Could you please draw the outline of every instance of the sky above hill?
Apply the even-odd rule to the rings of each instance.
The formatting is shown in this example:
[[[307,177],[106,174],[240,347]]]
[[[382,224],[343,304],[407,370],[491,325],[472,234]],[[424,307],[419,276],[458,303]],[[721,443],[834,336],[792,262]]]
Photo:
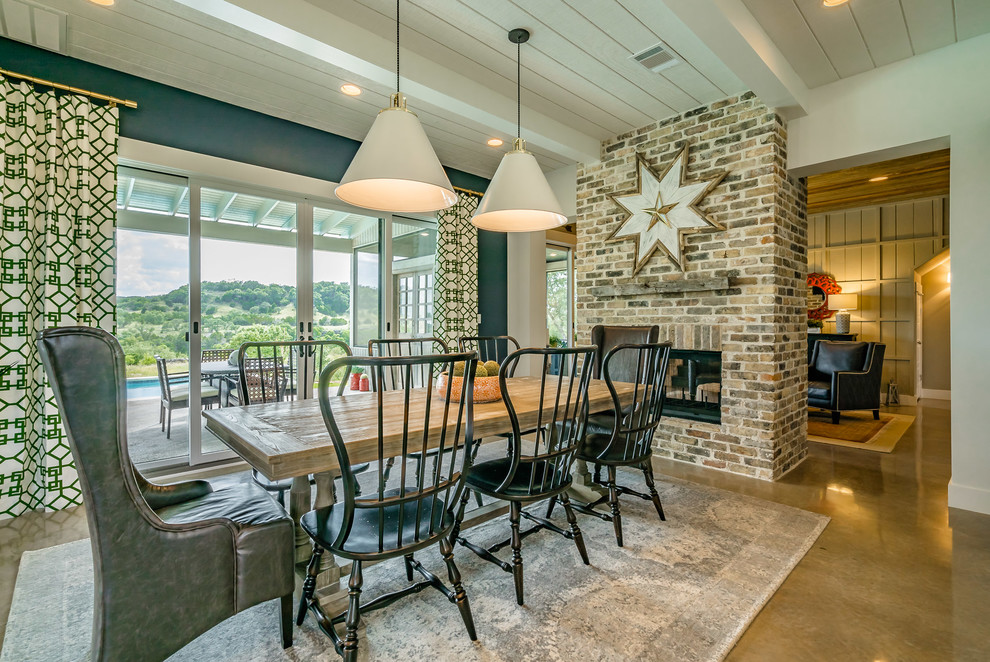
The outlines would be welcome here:
[[[117,253],[117,296],[145,296],[167,293],[189,282],[188,255],[188,238],[178,236],[123,230],[118,230]],[[266,284],[295,285],[296,275],[295,248],[203,239],[201,257],[202,281],[253,280]],[[317,251],[314,256],[314,281],[350,282],[350,255],[343,253],[329,253]]]

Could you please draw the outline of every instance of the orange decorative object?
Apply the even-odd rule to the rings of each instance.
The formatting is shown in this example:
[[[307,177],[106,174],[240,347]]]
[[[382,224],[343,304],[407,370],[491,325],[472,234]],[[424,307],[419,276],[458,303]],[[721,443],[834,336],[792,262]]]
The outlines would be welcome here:
[[[493,377],[476,377],[474,383],[474,403],[480,403],[496,402],[502,399],[498,376]],[[451,379],[451,399],[455,401],[460,400],[464,378],[456,376]],[[437,389],[441,396],[446,396],[447,390],[447,373],[439,375],[437,383]]]
[[[837,312],[828,308],[828,295],[841,292],[841,288],[833,277],[826,274],[812,273],[807,276],[808,298],[808,319],[823,320],[831,317]]]

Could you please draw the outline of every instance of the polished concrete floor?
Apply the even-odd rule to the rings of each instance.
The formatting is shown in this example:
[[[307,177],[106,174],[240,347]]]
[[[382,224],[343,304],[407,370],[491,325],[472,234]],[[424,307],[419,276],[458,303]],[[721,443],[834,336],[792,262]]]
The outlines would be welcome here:
[[[728,657],[729,661],[840,660],[878,662],[970,660],[990,660],[990,517],[947,508],[946,494],[950,471],[949,406],[937,402],[916,408],[903,406],[890,411],[916,415],[916,421],[890,455],[811,443],[810,457],[778,483],[772,484],[673,462],[657,462],[658,472],[826,514],[833,519],[823,534],[755,620]],[[5,623],[20,553],[88,536],[84,512],[78,510],[32,515],[0,522],[0,620]]]

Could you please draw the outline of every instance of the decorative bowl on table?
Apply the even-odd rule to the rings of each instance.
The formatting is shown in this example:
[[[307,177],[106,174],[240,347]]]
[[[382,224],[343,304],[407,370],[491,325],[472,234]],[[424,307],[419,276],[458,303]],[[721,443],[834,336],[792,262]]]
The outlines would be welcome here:
[[[476,376],[474,382],[474,403],[487,403],[501,400],[501,393],[497,371],[497,363],[493,365],[493,376]],[[453,401],[460,400],[462,392],[464,377],[455,374],[451,379],[450,394]],[[437,380],[437,389],[442,398],[447,396],[447,381],[450,376],[446,373],[442,373]],[[478,373],[483,371],[482,364],[479,364]],[[486,369],[485,374],[488,374]]]

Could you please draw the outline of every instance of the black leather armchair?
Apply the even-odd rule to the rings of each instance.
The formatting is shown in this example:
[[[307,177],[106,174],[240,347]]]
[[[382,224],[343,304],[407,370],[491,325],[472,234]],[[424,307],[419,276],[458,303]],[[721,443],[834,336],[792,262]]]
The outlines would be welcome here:
[[[598,350],[594,359],[592,378],[597,379],[602,379],[602,365],[604,358],[613,349],[619,345],[657,343],[659,338],[659,326],[611,326],[597,325],[592,328],[591,335],[591,342]],[[637,366],[633,364],[623,365],[628,360],[624,353],[614,358],[611,369],[613,381],[630,382],[635,381]]]
[[[840,411],[861,410],[872,410],[874,419],[879,419],[880,386],[885,344],[868,342],[823,341],[815,345],[809,367],[808,406],[831,410],[832,423],[839,423]]]
[[[207,481],[193,481],[165,486],[148,483],[133,466],[127,453],[124,357],[117,340],[103,330],[82,327],[48,329],[39,334],[39,350],[58,403],[79,477],[89,524],[94,561],[95,603],[91,661],[159,662],[221,621],[258,603],[281,597],[281,630],[283,647],[291,646],[294,534],[292,521],[267,493],[249,482],[215,492]]]

